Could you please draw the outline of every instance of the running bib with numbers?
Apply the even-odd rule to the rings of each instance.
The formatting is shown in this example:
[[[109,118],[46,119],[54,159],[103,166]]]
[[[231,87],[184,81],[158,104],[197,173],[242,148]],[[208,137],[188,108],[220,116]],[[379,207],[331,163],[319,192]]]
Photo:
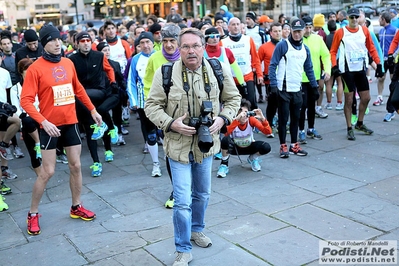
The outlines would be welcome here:
[[[365,55],[364,51],[360,51],[362,50],[358,51],[350,51],[349,57],[350,63],[354,63],[363,62],[365,59]]]
[[[72,85],[71,83],[67,83],[69,84],[65,84],[56,86],[52,86],[54,97],[54,106],[60,106],[74,103],[75,101],[75,97]]]

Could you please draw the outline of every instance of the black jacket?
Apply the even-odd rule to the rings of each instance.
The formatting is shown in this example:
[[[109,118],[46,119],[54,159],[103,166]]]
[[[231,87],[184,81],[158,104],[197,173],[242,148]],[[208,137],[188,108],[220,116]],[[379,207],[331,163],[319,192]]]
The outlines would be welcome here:
[[[43,53],[43,46],[39,43],[36,51],[32,51],[26,46],[23,47],[18,49],[15,54],[15,57],[16,67],[18,66],[18,62],[24,58],[29,58],[33,60],[34,61],[41,57]]]
[[[85,89],[93,89],[108,90],[106,72],[105,74],[103,63],[104,58],[104,54],[101,52],[91,50],[87,55],[84,54],[79,51],[69,57],[70,60],[74,63],[78,78],[81,83]]]

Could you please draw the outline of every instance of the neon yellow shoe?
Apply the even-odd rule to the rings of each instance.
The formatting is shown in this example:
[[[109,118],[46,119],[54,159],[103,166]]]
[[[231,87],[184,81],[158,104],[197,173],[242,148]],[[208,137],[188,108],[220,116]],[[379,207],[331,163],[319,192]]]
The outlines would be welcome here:
[[[5,199],[4,197],[0,196],[0,212],[7,210],[8,210],[9,207],[8,206],[4,201]]]

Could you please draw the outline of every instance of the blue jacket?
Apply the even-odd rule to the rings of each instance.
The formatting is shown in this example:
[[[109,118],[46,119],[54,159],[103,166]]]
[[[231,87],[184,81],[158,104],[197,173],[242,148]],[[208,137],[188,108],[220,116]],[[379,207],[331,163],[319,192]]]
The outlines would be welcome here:
[[[384,59],[385,60],[387,60],[388,55],[389,47],[398,29],[390,24],[388,24],[388,25],[380,29],[379,34],[380,45],[383,53]]]

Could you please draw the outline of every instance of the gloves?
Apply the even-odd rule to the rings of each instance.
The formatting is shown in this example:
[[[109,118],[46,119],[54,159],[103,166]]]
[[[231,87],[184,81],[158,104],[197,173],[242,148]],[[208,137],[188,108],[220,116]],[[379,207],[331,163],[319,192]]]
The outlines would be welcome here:
[[[394,64],[394,58],[392,54],[388,56],[388,61],[387,59],[388,66],[393,66]]]
[[[320,96],[319,91],[319,87],[312,87],[313,94],[314,96],[314,100],[316,101],[318,100]]]
[[[9,103],[4,103],[3,106],[3,108],[9,116],[12,116],[16,111],[17,113],[17,109],[16,106],[8,104]]]
[[[269,81],[269,75],[265,74],[264,75],[264,82]]]
[[[337,77],[341,75],[341,73],[338,67],[339,66],[334,66],[333,68],[332,66],[331,75],[334,75],[332,76]]]
[[[382,70],[382,66],[381,64],[377,64],[377,68],[375,72],[375,77],[380,78],[384,76],[384,72]]]
[[[277,94],[278,90],[278,88],[276,87],[270,87],[270,94],[273,94],[271,95],[276,94]]]
[[[239,90],[239,91],[243,98],[247,98],[248,95],[248,91],[246,83],[244,83],[242,84],[237,86]]]
[[[118,94],[119,92],[119,88],[116,82],[112,82],[114,83],[111,83],[112,93],[114,94]]]

